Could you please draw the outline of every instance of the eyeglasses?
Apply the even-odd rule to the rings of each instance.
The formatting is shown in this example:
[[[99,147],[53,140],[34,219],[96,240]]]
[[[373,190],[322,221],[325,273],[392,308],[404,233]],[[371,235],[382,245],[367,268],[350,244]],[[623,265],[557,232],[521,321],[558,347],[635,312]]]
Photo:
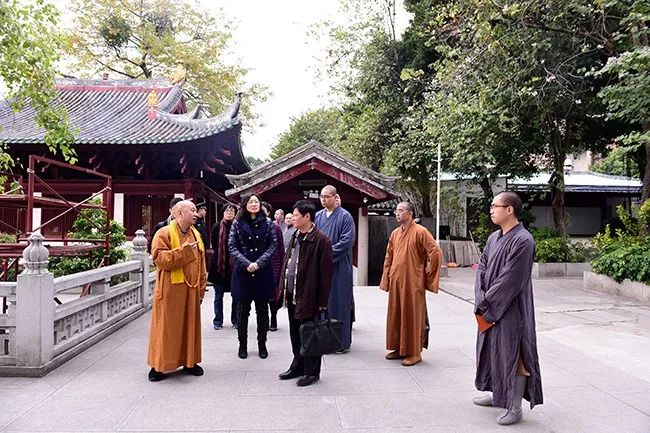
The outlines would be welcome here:
[[[229,208],[225,210],[224,213],[226,212],[230,212],[234,213],[236,211],[232,208]]]
[[[335,196],[332,195],[328,195],[322,194],[321,193],[320,198],[330,198]]]
[[[491,204],[490,207],[490,209],[499,208],[506,208],[511,206],[509,205],[503,205]]]

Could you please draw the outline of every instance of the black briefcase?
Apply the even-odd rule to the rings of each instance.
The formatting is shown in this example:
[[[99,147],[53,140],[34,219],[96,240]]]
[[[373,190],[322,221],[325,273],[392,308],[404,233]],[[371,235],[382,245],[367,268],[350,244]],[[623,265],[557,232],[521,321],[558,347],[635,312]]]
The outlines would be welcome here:
[[[327,317],[325,319],[308,322],[303,323],[300,327],[301,348],[300,353],[301,356],[318,356],[336,352],[342,350],[342,342],[343,323],[338,320]]]

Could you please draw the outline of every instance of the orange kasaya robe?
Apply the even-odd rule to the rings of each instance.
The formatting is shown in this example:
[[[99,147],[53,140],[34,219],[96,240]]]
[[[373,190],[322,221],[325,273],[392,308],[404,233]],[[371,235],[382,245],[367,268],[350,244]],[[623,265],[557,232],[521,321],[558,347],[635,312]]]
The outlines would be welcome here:
[[[206,275],[205,254],[198,249],[187,246],[172,249],[170,235],[171,225],[161,228],[156,234],[152,243],[152,257],[157,269],[157,277],[154,293],[148,355],[148,365],[158,371],[170,371],[182,366],[190,368],[201,361],[201,338],[200,303],[204,295],[206,286]],[[172,270],[183,267],[184,283],[172,284]],[[189,230],[186,238],[181,240],[181,245],[186,241],[190,243],[197,241],[193,230]]]
[[[412,356],[420,354],[424,343],[426,305],[425,290],[437,293],[439,287],[440,269],[442,258],[442,252],[429,231],[424,227],[412,222],[403,230],[400,226],[392,232],[388,244],[380,287],[389,293],[386,335],[386,350],[398,350],[401,356]]]

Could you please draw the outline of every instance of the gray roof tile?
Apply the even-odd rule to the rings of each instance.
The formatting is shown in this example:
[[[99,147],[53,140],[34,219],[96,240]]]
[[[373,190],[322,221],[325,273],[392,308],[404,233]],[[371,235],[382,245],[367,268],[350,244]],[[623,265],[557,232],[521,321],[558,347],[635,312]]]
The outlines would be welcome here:
[[[79,130],[76,140],[77,144],[120,144],[171,143],[189,141],[217,134],[241,125],[239,116],[240,94],[232,105],[220,115],[209,118],[200,118],[201,110],[196,109],[189,113],[173,114],[179,106],[183,112],[185,91],[178,85],[172,85],[166,80],[94,80],[60,79],[56,81],[59,98],[57,103],[65,105],[71,125]],[[44,129],[36,128],[34,120],[35,112],[29,104],[19,112],[13,113],[7,101],[0,102],[0,141],[8,144],[31,143],[43,143]],[[148,118],[148,96],[154,88],[158,95],[157,117],[153,121]]]

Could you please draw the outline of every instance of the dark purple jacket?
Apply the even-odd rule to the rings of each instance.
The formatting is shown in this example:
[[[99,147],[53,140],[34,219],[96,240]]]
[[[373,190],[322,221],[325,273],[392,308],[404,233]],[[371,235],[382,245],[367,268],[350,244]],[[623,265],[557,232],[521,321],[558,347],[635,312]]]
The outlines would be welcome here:
[[[317,316],[319,307],[327,307],[332,280],[333,264],[332,244],[328,237],[314,227],[313,231],[306,235],[296,232],[292,239],[292,243],[298,235],[301,239],[298,261],[298,266],[296,270],[295,301],[295,307],[294,318],[300,320],[312,319]],[[289,256],[289,249],[283,261],[281,271],[280,288],[281,298],[284,304],[293,300],[288,299],[285,289],[287,282],[286,272]]]

